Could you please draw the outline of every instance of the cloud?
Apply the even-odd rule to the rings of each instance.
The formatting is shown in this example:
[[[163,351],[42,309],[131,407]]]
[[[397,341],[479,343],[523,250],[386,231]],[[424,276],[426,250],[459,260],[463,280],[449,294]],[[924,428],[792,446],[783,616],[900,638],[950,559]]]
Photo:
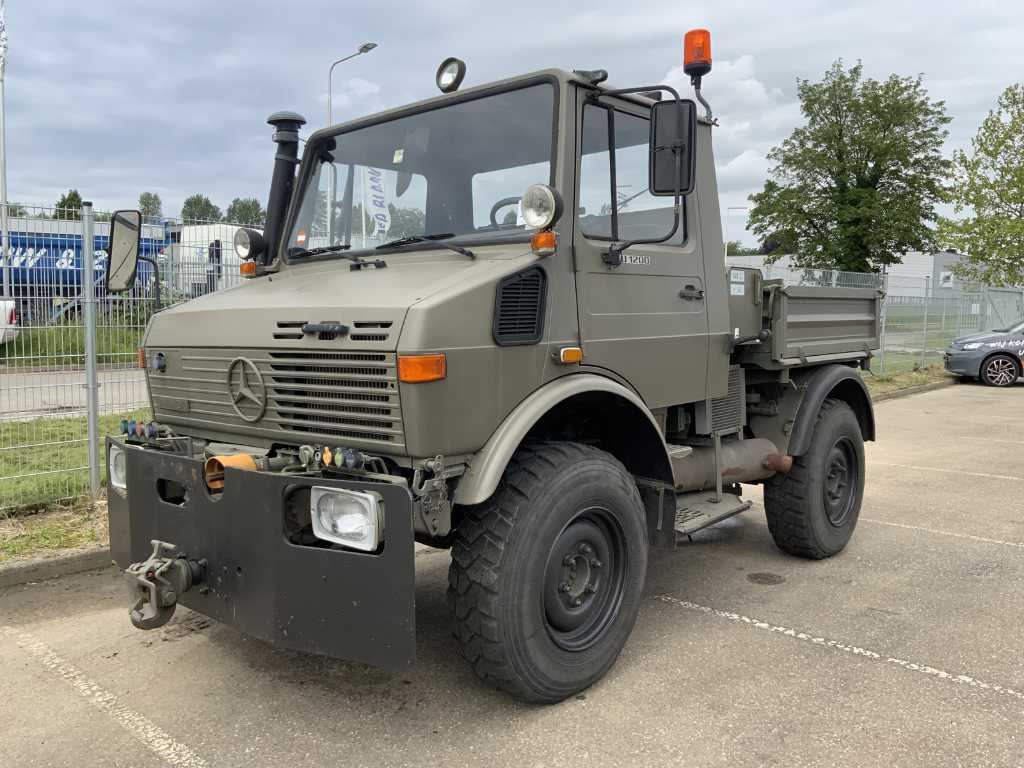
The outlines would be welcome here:
[[[691,92],[678,67],[685,28],[702,25],[712,29],[715,65],[703,88],[721,123],[714,133],[723,207],[747,205],[745,196],[759,187],[766,167],[762,157],[800,121],[795,89],[797,78],[819,79],[833,59],[862,60],[869,76],[924,73],[926,86],[954,115],[949,148],[965,145],[1000,92],[1024,72],[1024,5],[1000,0],[976,0],[970,4],[924,0],[860,0],[855,4],[810,0],[769,3],[735,0],[682,10],[677,0],[651,0],[633,5],[597,0],[582,6],[527,0],[509,4],[482,4],[461,0],[431,5],[395,0],[343,5],[325,0],[286,5],[268,0],[181,0],[140,11],[133,0],[107,0],[98,4],[38,0],[8,4],[9,59],[5,77],[10,198],[48,204],[72,185],[104,209],[133,204],[142,190],[159,191],[167,214],[176,214],[185,196],[202,191],[224,208],[233,197],[267,197],[273,152],[266,116],[280,109],[294,109],[309,118],[306,133],[324,124],[327,70],[332,61],[370,40],[381,47],[338,66],[335,72],[334,118],[343,120],[435,95],[434,73],[440,60],[455,54],[468,62],[467,86],[547,67],[608,69],[615,85],[649,84],[664,76]]]

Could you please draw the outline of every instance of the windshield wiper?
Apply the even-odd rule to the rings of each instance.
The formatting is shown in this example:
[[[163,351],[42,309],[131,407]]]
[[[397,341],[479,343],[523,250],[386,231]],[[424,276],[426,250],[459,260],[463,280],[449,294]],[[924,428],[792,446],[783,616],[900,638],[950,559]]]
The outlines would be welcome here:
[[[473,252],[466,248],[457,245],[444,242],[446,240],[455,236],[454,233],[443,233],[418,236],[408,236],[384,243],[376,247],[376,250],[392,248],[399,248],[407,245],[421,243],[432,243],[470,258],[475,259]]]
[[[330,246],[324,246],[311,249],[306,249],[295,247],[291,248],[288,253],[289,259],[306,257],[324,254],[336,253],[353,262],[349,270],[358,270],[366,266],[373,266],[377,268],[384,268],[388,265],[381,259],[376,259],[372,262],[366,261],[362,259],[356,254],[344,253],[352,247],[350,244],[338,244]]]

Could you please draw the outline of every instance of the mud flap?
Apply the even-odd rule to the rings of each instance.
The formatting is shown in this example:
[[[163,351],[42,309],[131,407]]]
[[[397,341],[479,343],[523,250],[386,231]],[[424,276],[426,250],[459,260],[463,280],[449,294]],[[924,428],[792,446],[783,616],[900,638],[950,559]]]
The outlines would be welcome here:
[[[285,648],[390,668],[405,667],[415,659],[414,564],[411,496],[402,486],[226,469],[224,492],[218,497],[209,495],[203,479],[203,464],[199,460],[125,445],[128,495],[110,488],[109,501],[111,552],[122,569],[151,555],[153,539],[170,542],[189,557],[208,561],[205,583],[179,597],[182,604],[254,637]],[[371,553],[295,545],[285,537],[285,498],[313,485],[375,491],[383,498],[385,531],[382,551]]]

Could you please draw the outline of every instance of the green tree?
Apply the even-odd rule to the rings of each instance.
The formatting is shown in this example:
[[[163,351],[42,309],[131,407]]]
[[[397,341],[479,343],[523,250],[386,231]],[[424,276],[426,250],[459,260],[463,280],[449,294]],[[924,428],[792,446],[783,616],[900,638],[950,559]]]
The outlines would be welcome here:
[[[838,59],[819,82],[799,81],[798,93],[805,122],[767,156],[774,164],[762,191],[752,195],[749,228],[764,240],[781,230],[791,235],[796,266],[869,272],[900,261],[902,252],[935,250],[936,205],[943,196],[943,181],[950,164],[940,154],[950,120],[946,115],[944,102],[930,100],[920,78],[891,75],[883,82],[863,77],[860,63],[846,71]]]
[[[20,203],[8,203],[7,209],[8,209],[8,217],[24,217],[28,216],[27,210]]]
[[[252,226],[263,226],[266,214],[257,198],[234,198],[225,213],[225,220],[231,223]]]
[[[73,220],[81,220],[81,215],[82,199],[77,189],[70,189],[67,193],[61,196],[55,204],[54,218],[58,219]]]
[[[222,213],[219,207],[214,204],[207,196],[198,193],[192,195],[185,199],[182,207],[181,216],[182,220],[186,222],[201,222],[220,221],[222,218]]]
[[[391,221],[390,226],[386,235],[386,239],[396,239],[401,237],[421,235],[425,233],[425,216],[424,211],[416,208],[401,208],[389,203]]]
[[[756,248],[744,246],[741,241],[735,240],[731,240],[726,243],[726,253],[731,256],[746,255],[751,255],[756,254],[760,251]]]
[[[157,193],[145,191],[139,194],[138,202],[139,210],[141,211],[144,221],[159,221],[162,217],[162,202],[160,197]]]
[[[959,219],[943,219],[940,223],[940,238],[944,245],[967,256],[953,270],[966,279],[998,285],[1024,285],[1024,84],[1018,83],[1007,88],[1000,96],[996,109],[989,113],[973,139],[970,153],[961,150],[955,153],[949,198]]]

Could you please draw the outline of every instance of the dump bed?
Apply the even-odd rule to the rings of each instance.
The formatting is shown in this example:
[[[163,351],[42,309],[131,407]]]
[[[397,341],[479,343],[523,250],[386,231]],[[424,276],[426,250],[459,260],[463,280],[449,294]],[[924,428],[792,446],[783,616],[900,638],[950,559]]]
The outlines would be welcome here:
[[[737,344],[734,355],[736,362],[772,369],[824,362],[867,359],[880,347],[881,291],[867,288],[839,288],[808,286],[788,286],[776,281],[768,281],[756,286],[750,298],[756,305],[760,299],[760,312],[750,313],[760,319],[760,330],[769,332],[768,338]],[[745,333],[741,330],[740,337],[756,335],[757,331]]]

